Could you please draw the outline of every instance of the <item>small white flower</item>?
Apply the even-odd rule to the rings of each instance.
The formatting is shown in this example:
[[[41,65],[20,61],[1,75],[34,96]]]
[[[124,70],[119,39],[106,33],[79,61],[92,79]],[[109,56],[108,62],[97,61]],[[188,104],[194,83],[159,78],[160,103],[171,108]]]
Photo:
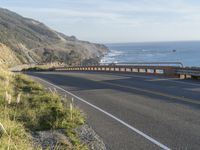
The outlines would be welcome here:
[[[9,85],[9,80],[8,78],[5,82],[5,87],[8,87]]]
[[[9,105],[11,103],[12,97],[6,90],[5,95],[5,99],[8,103]]]
[[[8,101],[8,96],[9,98],[7,90],[5,93],[5,100]]]
[[[19,104],[21,99],[21,93],[19,93],[17,97],[17,104]]]
[[[3,124],[0,123],[0,130],[1,130],[5,133],[7,133],[3,125]]]
[[[49,88],[49,90],[53,95],[53,92],[51,88]]]
[[[9,93],[8,98],[8,104],[11,104],[12,98],[12,97]]]
[[[57,92],[56,88],[54,88],[54,94],[58,93]]]

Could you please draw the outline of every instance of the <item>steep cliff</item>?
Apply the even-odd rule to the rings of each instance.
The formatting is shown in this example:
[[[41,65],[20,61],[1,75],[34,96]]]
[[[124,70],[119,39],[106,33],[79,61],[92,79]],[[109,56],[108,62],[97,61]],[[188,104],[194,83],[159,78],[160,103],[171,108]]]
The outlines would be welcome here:
[[[56,62],[54,61],[62,62],[73,65],[73,64],[77,64],[95,62],[103,55],[108,51],[107,47],[101,44],[97,44],[79,40],[73,36],[67,36],[51,29],[42,23],[35,20],[23,17],[17,14],[6,9],[0,8],[0,45],[1,43],[0,49],[1,61],[8,63],[12,61],[14,62],[10,63],[13,65],[17,63],[35,63]],[[13,53],[9,57],[14,59],[10,60],[5,57],[4,56],[6,52],[5,49],[8,49],[6,55],[9,55],[9,53]]]

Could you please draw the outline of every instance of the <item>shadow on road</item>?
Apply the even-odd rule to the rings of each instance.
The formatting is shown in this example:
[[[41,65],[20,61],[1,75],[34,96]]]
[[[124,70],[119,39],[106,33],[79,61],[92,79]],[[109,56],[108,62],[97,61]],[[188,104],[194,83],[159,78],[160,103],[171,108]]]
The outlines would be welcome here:
[[[197,86],[186,84],[188,85],[179,84],[171,82],[169,82],[166,80],[155,80],[153,83],[150,79],[137,78],[129,76],[129,78],[116,79],[112,80],[107,80],[97,81],[91,80],[82,76],[81,77],[73,76],[73,74],[65,74],[57,72],[57,73],[52,72],[40,73],[42,72],[39,72],[35,73],[30,73],[28,74],[33,75],[44,79],[59,86],[65,87],[64,86],[70,87],[67,89],[72,92],[75,91],[90,90],[109,89],[126,92],[128,92],[135,95],[140,95],[144,97],[151,98],[150,100],[164,101],[168,103],[174,103],[186,105],[198,109],[200,108],[200,84],[199,87],[199,92],[192,91],[192,89],[196,89],[198,87]],[[95,75],[102,76],[99,73]],[[87,74],[84,75],[87,77]]]

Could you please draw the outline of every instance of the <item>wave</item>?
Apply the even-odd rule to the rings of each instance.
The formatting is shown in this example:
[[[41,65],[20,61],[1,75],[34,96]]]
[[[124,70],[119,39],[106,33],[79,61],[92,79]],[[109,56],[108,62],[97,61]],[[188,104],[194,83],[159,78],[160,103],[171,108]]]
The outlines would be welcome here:
[[[114,50],[110,50],[110,52],[102,58],[100,62],[103,63],[118,63],[117,58],[124,55],[126,53],[124,51]]]
[[[154,43],[128,44],[120,45],[112,44],[114,45],[109,45],[110,51],[106,56],[102,58],[101,62],[106,63],[125,62],[129,63],[130,62],[143,62],[170,61],[177,61],[181,62],[186,66],[200,66],[200,60],[199,62],[200,54],[200,42],[196,43],[192,42],[181,43],[177,43],[171,42],[173,43]]]

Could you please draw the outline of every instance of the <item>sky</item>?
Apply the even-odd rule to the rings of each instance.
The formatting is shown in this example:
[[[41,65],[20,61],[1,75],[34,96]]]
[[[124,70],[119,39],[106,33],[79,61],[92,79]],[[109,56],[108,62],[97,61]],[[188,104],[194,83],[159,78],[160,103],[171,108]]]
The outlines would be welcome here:
[[[67,35],[74,35],[79,39],[102,43],[131,42],[161,41],[177,41],[196,40],[200,40],[200,0],[125,0],[0,0],[0,6],[16,12],[21,15],[41,21],[50,27]]]

